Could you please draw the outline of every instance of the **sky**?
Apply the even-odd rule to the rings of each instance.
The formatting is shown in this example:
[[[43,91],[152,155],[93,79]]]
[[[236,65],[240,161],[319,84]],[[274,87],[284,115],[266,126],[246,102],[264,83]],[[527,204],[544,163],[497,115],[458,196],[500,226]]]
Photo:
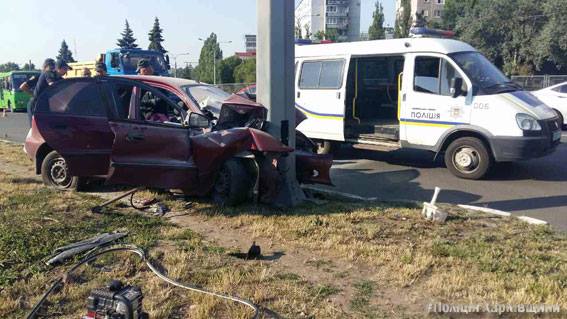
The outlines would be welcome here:
[[[198,39],[207,37],[213,32],[217,33],[219,41],[232,41],[232,43],[220,44],[226,58],[237,51],[244,51],[244,34],[256,34],[256,0],[98,0],[94,1],[74,0],[0,0],[0,30],[4,30],[0,39],[0,63],[11,61],[18,63],[22,66],[30,59],[38,67],[46,57],[56,57],[63,38],[67,42],[77,61],[93,60],[105,50],[115,48],[117,40],[124,28],[124,20],[128,20],[140,47],[147,48],[149,42],[147,34],[153,25],[154,17],[159,17],[165,40],[163,46],[173,55],[189,52],[188,56],[179,56],[177,60],[179,65],[197,61],[202,44]],[[371,22],[375,0],[361,0],[361,31],[366,32]],[[395,13],[395,0],[382,0],[387,24],[393,26]]]

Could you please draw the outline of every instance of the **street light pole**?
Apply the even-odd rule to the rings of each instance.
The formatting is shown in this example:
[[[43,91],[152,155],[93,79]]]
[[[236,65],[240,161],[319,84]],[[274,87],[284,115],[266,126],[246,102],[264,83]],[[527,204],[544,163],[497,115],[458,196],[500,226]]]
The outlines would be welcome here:
[[[182,53],[173,55],[174,61],[174,69],[175,67],[174,77],[177,78],[177,59],[179,56],[188,55],[190,54],[187,51],[186,53]]]

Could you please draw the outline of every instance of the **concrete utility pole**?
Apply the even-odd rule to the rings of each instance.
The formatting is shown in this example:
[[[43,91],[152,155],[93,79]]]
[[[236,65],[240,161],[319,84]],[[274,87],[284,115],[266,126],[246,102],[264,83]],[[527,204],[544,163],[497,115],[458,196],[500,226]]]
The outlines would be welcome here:
[[[282,127],[289,129],[288,142],[289,147],[295,147],[295,114],[294,101],[295,97],[294,78],[294,11],[295,5],[294,0],[257,0],[257,26],[258,30],[257,47],[257,101],[268,108],[269,133],[281,140]],[[304,200],[305,196],[296,179],[295,166],[295,157],[293,153],[279,161],[278,167],[284,176],[275,204],[279,206],[295,206]]]

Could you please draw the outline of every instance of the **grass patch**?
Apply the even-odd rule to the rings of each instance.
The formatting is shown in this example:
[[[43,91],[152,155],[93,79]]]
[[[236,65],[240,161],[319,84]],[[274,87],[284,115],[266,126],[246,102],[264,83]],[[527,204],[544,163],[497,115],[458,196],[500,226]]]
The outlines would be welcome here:
[[[42,263],[55,247],[109,231],[129,231],[128,241],[143,247],[176,279],[249,299],[286,318],[374,318],[391,316],[394,310],[398,317],[414,317],[422,315],[427,303],[436,302],[463,303],[556,304],[567,310],[567,235],[542,226],[532,226],[516,220],[451,209],[451,217],[446,224],[438,225],[423,220],[417,208],[405,205],[329,201],[324,204],[307,204],[288,212],[261,206],[245,206],[237,208],[217,208],[205,201],[196,201],[188,208],[186,202],[164,194],[144,192],[139,197],[156,196],[176,212],[184,212],[217,230],[216,235],[235,234],[245,241],[257,240],[264,250],[267,242],[279,243],[288,257],[295,251],[305,252],[305,259],[249,262],[228,256],[234,249],[212,243],[201,234],[148,215],[143,215],[119,205],[109,209],[105,215],[91,215],[88,209],[102,201],[99,197],[83,194],[58,192],[46,189],[34,179],[0,173],[0,318],[21,318],[53,279],[65,268],[51,270]],[[63,318],[76,318],[83,314],[86,295],[92,288],[105,286],[108,281],[115,278],[141,286],[146,296],[143,304],[152,318],[190,317],[195,318],[247,318],[250,314],[245,308],[208,297],[189,293],[170,287],[151,275],[134,257],[116,255],[96,263],[109,271],[88,266],[78,274],[77,282],[50,300],[50,313]],[[21,154],[21,147],[0,143],[0,152],[11,163],[30,164]],[[334,304],[337,299],[343,299],[345,307]],[[279,263],[292,263],[284,267],[276,268]],[[394,303],[382,301],[391,296]]]

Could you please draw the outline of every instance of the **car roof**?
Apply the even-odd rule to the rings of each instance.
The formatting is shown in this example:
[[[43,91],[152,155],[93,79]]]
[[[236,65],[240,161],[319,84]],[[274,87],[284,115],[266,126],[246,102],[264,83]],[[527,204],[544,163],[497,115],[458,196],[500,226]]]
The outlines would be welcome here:
[[[315,57],[338,56],[358,56],[382,54],[397,54],[427,52],[431,52],[445,54],[449,54],[459,52],[465,52],[478,51],[467,43],[450,39],[428,38],[406,38],[404,39],[397,39],[364,41],[325,44],[305,45],[296,45],[296,57],[300,58]]]
[[[117,77],[148,82],[156,82],[176,87],[180,87],[188,85],[205,84],[207,83],[197,82],[197,81],[171,77],[155,76],[128,75],[120,75],[115,77]]]

